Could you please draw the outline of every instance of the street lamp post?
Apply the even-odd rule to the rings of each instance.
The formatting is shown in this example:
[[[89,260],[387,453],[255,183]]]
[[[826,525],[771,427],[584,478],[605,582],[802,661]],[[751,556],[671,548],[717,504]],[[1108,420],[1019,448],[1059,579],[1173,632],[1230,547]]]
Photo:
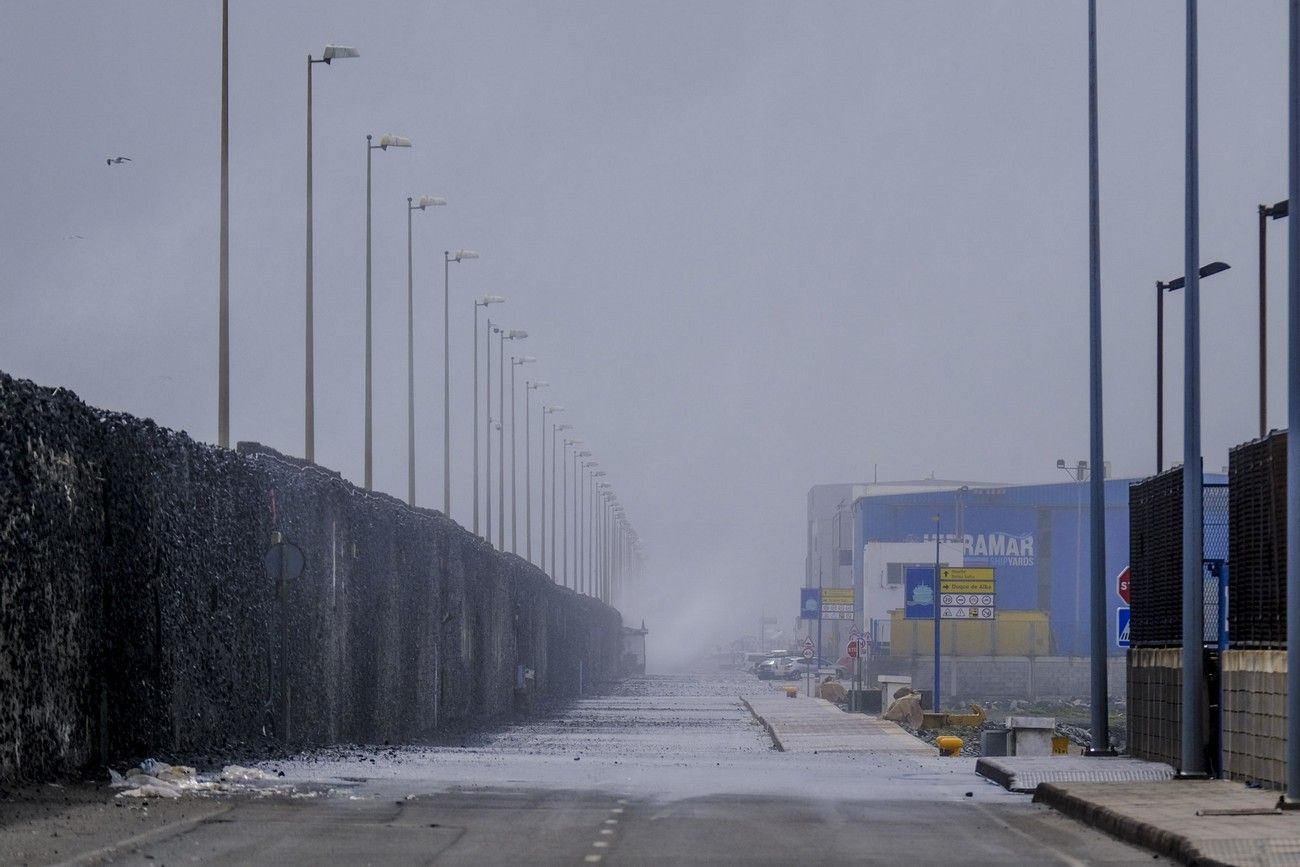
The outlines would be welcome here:
[[[229,448],[229,183],[228,179],[229,147],[229,1],[222,0],[220,143],[219,242],[219,360],[218,383],[218,447]]]
[[[590,554],[591,538],[591,495],[589,491],[590,484],[594,481],[591,477],[591,468],[598,466],[598,461],[584,461],[581,468],[588,473],[582,484],[582,503],[578,519],[579,541],[578,551],[581,558],[579,570],[579,574],[587,595],[591,595],[592,588],[591,577],[591,558]]]
[[[366,264],[365,287],[365,376],[364,419],[364,488],[370,491],[373,487],[372,357],[372,153],[374,149],[386,150],[390,147],[407,148],[411,147],[410,139],[390,134],[383,135],[377,145],[372,143],[372,136],[368,134],[366,138]]]
[[[528,332],[516,329],[506,330],[498,327],[495,330],[499,337],[499,408],[498,419],[501,433],[498,439],[499,450],[498,499],[498,550],[504,551],[504,519],[505,515],[504,504],[504,427],[505,422],[504,401],[504,369],[505,365],[504,346],[505,339],[513,340],[526,338]]]
[[[589,450],[575,451],[573,465],[573,520],[572,525],[573,543],[574,590],[581,593],[582,589],[581,552],[580,492],[579,481],[581,459],[592,455]]]
[[[1182,489],[1182,615],[1180,769],[1182,776],[1203,777],[1206,769],[1202,735],[1205,716],[1203,672],[1203,473],[1201,447],[1199,240],[1199,148],[1198,115],[1197,0],[1186,1],[1185,209],[1184,273],[1186,277],[1184,308],[1184,419]]]
[[[447,203],[443,197],[421,196],[418,202],[411,197],[407,198],[407,231],[408,238],[407,261],[408,283],[408,505],[415,506],[415,436],[414,413],[414,371],[413,246],[412,216],[415,210],[423,211],[432,206],[442,206]]]
[[[478,259],[478,252],[462,249],[454,252],[444,251],[444,388],[444,437],[443,441],[444,463],[443,471],[444,491],[443,512],[450,519],[451,509],[450,505],[451,491],[450,464],[450,357],[449,343],[450,339],[449,314],[449,262],[454,261],[459,262],[469,259]],[[475,361],[477,361],[476,333],[475,335]],[[475,388],[475,398],[477,398],[477,382]],[[473,520],[477,523],[477,510]]]
[[[478,398],[479,394],[478,363],[479,354],[477,340],[478,308],[497,303],[503,303],[505,298],[495,295],[486,295],[482,298],[474,300],[474,324],[473,347],[474,352],[473,369],[474,380],[473,395],[473,451],[474,473],[473,510],[473,532],[477,535],[479,531],[479,411]],[[491,328],[489,319],[489,334]]]
[[[531,422],[530,399],[531,392],[538,389],[549,387],[549,383],[544,381],[526,382],[525,470],[526,540],[526,558],[532,563],[531,534],[532,523],[531,514]],[[543,449],[538,455],[544,455],[545,422],[545,414],[543,410],[543,423],[541,429]],[[542,495],[544,500],[544,457],[543,460],[543,488]]]
[[[1293,517],[1300,513],[1300,435],[1300,377],[1294,374],[1300,370],[1300,219],[1288,223],[1287,331],[1288,345],[1287,411],[1290,433],[1287,444],[1286,485],[1286,504],[1289,518],[1286,528],[1287,552],[1300,552],[1300,522]],[[1289,806],[1300,802],[1300,556],[1288,556],[1286,562],[1286,624],[1287,648],[1286,751],[1285,755],[1286,781],[1285,801]],[[1300,202],[1300,0],[1291,0],[1289,8],[1288,141],[1288,199]]]
[[[541,447],[539,454],[541,465],[541,479],[540,502],[541,521],[540,534],[540,566],[544,572],[548,572],[546,553],[547,549],[547,520],[546,471],[546,436],[547,416],[557,412],[564,411],[562,407],[543,405],[541,432]],[[552,462],[554,450],[554,432],[552,432]],[[552,463],[552,477],[554,472],[554,468]],[[553,569],[547,574],[552,574],[553,579]],[[552,504],[554,498],[552,492]]]
[[[1157,355],[1156,372],[1156,439],[1157,473],[1163,472],[1163,296],[1166,291],[1171,292],[1184,288],[1186,277],[1180,276],[1166,282],[1156,281],[1157,297],[1156,351]],[[1220,261],[1215,261],[1201,267],[1198,272],[1200,277],[1206,277],[1228,270],[1232,266]]]
[[[1266,346],[1267,272],[1266,233],[1268,218],[1275,220],[1289,216],[1289,198],[1268,206],[1262,204],[1258,206],[1259,278],[1259,297],[1258,301],[1259,331],[1258,345],[1259,361],[1258,383],[1259,387],[1259,437],[1263,438],[1267,432],[1267,377]]]
[[[511,435],[511,554],[517,554],[517,486],[516,409],[517,405],[516,394],[515,370],[522,365],[537,360],[530,356],[511,356],[511,411],[510,415]]]
[[[486,393],[485,408],[486,419],[485,436],[485,538],[491,545],[492,535],[491,448],[492,431],[491,418],[491,336],[496,329],[489,318],[487,322],[485,355],[486,359],[485,386]]]
[[[556,553],[556,532],[559,519],[564,516],[561,512],[557,518],[556,503],[556,488],[560,486],[563,481],[556,471],[556,436],[558,432],[571,429],[571,424],[553,424],[551,432],[551,476],[550,513],[551,517],[549,541],[550,549],[549,571],[554,581],[558,576],[555,565]]]
[[[304,458],[314,464],[314,276],[313,221],[313,65],[317,63],[331,64],[334,59],[354,58],[360,56],[357,50],[348,46],[326,45],[321,58],[317,59],[308,54],[307,59],[306,173],[306,236],[305,281],[305,443]]]
[[[569,515],[569,447],[573,445],[579,445],[583,441],[565,439],[561,465],[563,494],[561,515],[564,523],[561,531],[562,547],[562,569],[564,586],[568,587],[569,571],[569,532],[570,528]],[[576,503],[576,456],[574,460],[575,498]]]

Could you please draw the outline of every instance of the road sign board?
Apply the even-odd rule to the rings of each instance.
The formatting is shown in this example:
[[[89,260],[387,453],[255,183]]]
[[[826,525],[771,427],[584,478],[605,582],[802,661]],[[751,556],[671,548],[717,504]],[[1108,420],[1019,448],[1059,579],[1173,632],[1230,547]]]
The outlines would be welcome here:
[[[948,567],[940,569],[940,593],[993,593],[995,588],[995,573],[993,568],[987,567]]]
[[[1131,609],[1127,607],[1117,608],[1116,625],[1117,629],[1116,636],[1116,643],[1118,647],[1126,648],[1130,646],[1130,621]]]
[[[815,620],[819,618],[821,613],[820,609],[821,607],[820,594],[818,588],[806,588],[800,588],[800,619],[806,619]]]
[[[811,637],[805,639],[803,644],[802,655],[804,659],[812,659],[814,655],[814,646]]]
[[[1125,566],[1123,570],[1117,575],[1117,594],[1127,607],[1131,604],[1130,591],[1130,566]]]
[[[857,658],[859,651],[859,643],[855,640],[848,641],[847,650],[847,655],[851,658]]]
[[[933,582],[934,567],[922,566],[907,566],[905,572],[905,618],[933,620],[935,598]]]
[[[964,619],[992,621],[995,617],[996,609],[992,606],[945,606],[941,605],[940,614],[941,619]]]
[[[830,605],[845,605],[852,607],[855,603],[855,593],[853,588],[823,588],[821,591],[821,602],[824,607]]]

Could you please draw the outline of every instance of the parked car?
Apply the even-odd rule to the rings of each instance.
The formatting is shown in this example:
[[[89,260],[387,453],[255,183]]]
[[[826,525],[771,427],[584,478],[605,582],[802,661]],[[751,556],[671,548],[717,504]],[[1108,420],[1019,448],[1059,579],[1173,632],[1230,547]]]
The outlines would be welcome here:
[[[792,661],[796,672],[796,676],[806,676],[809,672],[816,673],[823,671],[835,670],[836,666],[834,662],[825,658],[806,659],[799,657]],[[836,670],[836,677],[840,676],[838,670]]]
[[[757,674],[760,679],[768,680],[775,679],[791,679],[797,677],[796,669],[792,657],[770,657],[759,664]]]

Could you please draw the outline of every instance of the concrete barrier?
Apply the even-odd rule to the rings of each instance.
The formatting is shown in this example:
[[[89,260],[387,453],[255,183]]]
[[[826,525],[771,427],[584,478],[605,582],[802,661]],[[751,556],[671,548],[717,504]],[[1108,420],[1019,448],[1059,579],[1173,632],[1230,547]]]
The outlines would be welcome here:
[[[89,408],[67,390],[43,388],[0,373],[0,783],[64,776],[114,760],[140,756],[233,753],[286,739],[293,744],[412,742],[445,730],[477,727],[512,712],[518,666],[534,670],[532,702],[543,704],[577,694],[580,665],[587,682],[614,679],[621,653],[621,620],[617,610],[558,586],[527,561],[495,550],[441,514],[356,488],[332,472],[245,442],[235,451],[216,449],[145,420]],[[288,584],[282,606],[261,560],[276,531],[304,550],[304,574]]]

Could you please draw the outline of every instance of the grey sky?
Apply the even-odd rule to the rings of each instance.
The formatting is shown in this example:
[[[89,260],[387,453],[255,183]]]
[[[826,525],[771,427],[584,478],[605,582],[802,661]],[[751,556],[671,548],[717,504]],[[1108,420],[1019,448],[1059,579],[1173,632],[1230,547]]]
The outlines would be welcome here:
[[[492,291],[510,299],[493,314],[533,335],[517,351],[541,358],[533,370],[604,466],[650,550],[651,583],[625,613],[660,628],[660,650],[749,628],[760,610],[792,616],[802,571],[804,494],[811,483],[928,475],[1027,481],[1056,480],[1055,459],[1087,456],[1086,7],[1085,2],[608,3],[231,2],[232,436],[302,453],[304,58],[330,41],[358,46],[362,58],[316,69],[317,459],[360,480],[365,132],[410,136],[414,149],[375,154],[376,487],[405,493],[405,197],[446,194],[450,206],[416,215],[420,503],[441,505],[441,250],[470,246],[483,258],[453,267],[453,517],[469,524],[470,298]],[[220,2],[5,2],[1,6],[3,105],[0,230],[0,368],[215,440]],[[1118,475],[1145,475],[1154,468],[1153,282],[1182,272],[1182,2],[1099,3],[1103,271],[1107,456]],[[1255,435],[1255,205],[1285,198],[1286,4],[1205,1],[1201,4],[1202,254],[1235,267],[1203,284],[1205,466],[1225,465],[1227,448]],[[1272,226],[1271,426],[1284,427],[1284,222]],[[1181,299],[1172,297],[1167,314],[1167,460],[1181,459]]]

